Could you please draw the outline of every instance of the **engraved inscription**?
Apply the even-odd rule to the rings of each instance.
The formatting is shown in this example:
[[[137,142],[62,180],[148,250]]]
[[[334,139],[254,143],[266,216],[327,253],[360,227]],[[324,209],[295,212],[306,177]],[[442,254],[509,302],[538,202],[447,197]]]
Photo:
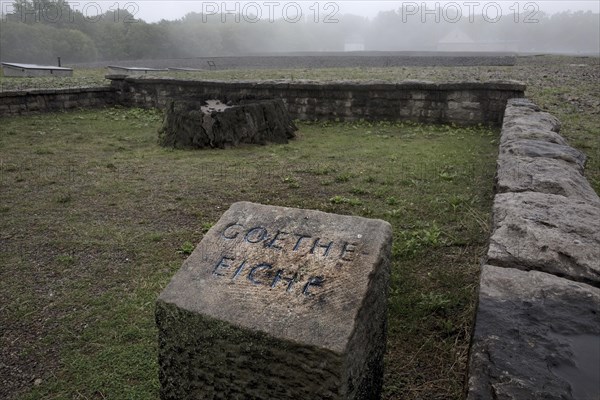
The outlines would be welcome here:
[[[296,286],[302,287],[301,292],[305,295],[312,295],[311,288],[323,287],[325,280],[322,276],[310,276],[301,282],[300,281],[298,272],[291,272],[283,268],[276,269],[272,264],[266,262],[262,262],[254,264],[250,263],[246,260],[237,263],[235,257],[222,256],[213,269],[213,276],[220,277],[228,277],[234,282],[243,277],[253,285],[262,286],[273,289],[280,287],[287,292],[292,292]]]
[[[221,233],[221,237],[227,241],[231,241],[235,240],[249,244],[262,244],[265,248],[280,251],[314,255],[324,257],[335,257],[344,261],[353,261],[359,242],[354,242],[344,241],[338,242],[320,237],[315,237],[304,233],[288,232],[277,230],[270,232],[267,228],[260,226],[245,227],[241,224],[237,223],[230,223],[225,227]],[[356,236],[361,239],[361,234]]]
[[[317,271],[312,273],[300,272],[303,268],[302,260],[306,257],[314,261],[332,261],[331,265],[335,265],[336,269],[343,268],[344,264],[352,262],[361,254],[365,254],[359,241],[336,241],[323,237],[310,235],[305,232],[290,232],[278,229],[272,229],[262,226],[248,226],[235,222],[226,225],[219,234],[223,240],[241,246],[260,246],[267,250],[265,257],[268,261],[268,252],[281,253],[287,253],[294,256],[296,266],[279,266],[264,260],[257,262],[241,258],[237,259],[232,255],[224,255],[214,263],[212,274],[215,278],[228,279],[232,282],[243,282],[273,290],[281,290],[287,293],[297,293],[306,296],[314,295],[321,289],[327,286],[328,279],[323,271]],[[355,235],[359,240],[362,235]]]

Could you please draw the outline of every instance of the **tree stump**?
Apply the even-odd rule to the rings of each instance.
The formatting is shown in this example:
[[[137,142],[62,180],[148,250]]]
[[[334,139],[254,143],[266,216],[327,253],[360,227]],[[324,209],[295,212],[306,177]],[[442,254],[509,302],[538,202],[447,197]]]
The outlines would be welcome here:
[[[170,101],[167,105],[163,126],[159,131],[159,143],[165,147],[188,148],[222,148],[236,146],[242,143],[263,145],[269,142],[280,143],[287,143],[289,139],[294,138],[297,129],[288,113],[283,101],[279,99],[271,100],[242,100],[237,104],[223,103],[219,100],[189,101],[176,100]]]

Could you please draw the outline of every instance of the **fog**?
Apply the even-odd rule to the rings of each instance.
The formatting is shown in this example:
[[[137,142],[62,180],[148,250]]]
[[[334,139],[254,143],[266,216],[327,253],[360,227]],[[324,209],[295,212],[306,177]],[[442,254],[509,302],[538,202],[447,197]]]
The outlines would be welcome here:
[[[2,3],[2,19],[0,23],[0,61],[50,63],[60,56],[67,62],[106,60],[188,58],[292,52],[396,51],[439,52],[559,53],[595,55],[600,54],[600,18],[598,1],[493,2],[489,1],[439,2],[295,1],[254,1],[250,2],[216,1],[66,2],[62,0],[21,0]]]
[[[533,3],[540,10],[548,14],[554,14],[567,11],[591,11],[596,13],[600,12],[600,2],[594,0],[580,1],[539,1],[535,2],[523,1],[482,1],[476,2],[462,1],[367,1],[363,0],[329,1],[294,1],[302,7],[304,16],[313,17],[316,8],[320,8],[324,13],[326,4],[333,4],[334,9],[329,5],[327,12],[335,9],[338,16],[348,14],[366,17],[371,19],[381,12],[398,10],[410,3],[417,4],[420,9],[433,9],[436,3],[443,7],[452,4],[458,4],[466,16],[469,8],[475,13],[481,14],[485,5],[489,3],[496,3],[502,8],[504,16],[515,12],[519,6],[523,10],[527,3]],[[239,12],[243,12],[244,7],[250,8],[249,4],[254,3],[259,5],[266,19],[270,8],[276,16],[282,17],[285,4],[293,1],[237,1],[210,1],[177,0],[173,1],[135,1],[136,16],[148,22],[157,22],[161,20],[174,20],[179,19],[191,12],[202,13],[203,9],[211,8],[215,3],[221,12],[235,12],[237,6]],[[104,4],[109,7],[115,2],[111,1]],[[480,6],[473,5],[469,7],[469,3],[478,3]],[[277,3],[269,7],[269,3]],[[315,7],[316,3],[320,7]]]

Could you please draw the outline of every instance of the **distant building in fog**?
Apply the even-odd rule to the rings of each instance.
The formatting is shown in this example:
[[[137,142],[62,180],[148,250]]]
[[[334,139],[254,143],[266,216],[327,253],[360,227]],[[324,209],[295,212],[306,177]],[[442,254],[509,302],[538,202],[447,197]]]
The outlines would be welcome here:
[[[344,45],[344,51],[348,52],[357,51],[364,51],[365,49],[365,43],[364,39],[361,35],[355,34],[354,34],[347,38],[347,39]]]
[[[446,52],[507,52],[511,53],[518,52],[518,41],[475,41],[467,34],[459,29],[454,29],[440,40],[437,45],[437,51]]]

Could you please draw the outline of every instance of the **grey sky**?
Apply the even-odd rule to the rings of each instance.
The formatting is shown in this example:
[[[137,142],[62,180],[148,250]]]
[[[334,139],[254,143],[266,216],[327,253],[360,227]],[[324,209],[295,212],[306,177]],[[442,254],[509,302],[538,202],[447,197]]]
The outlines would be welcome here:
[[[539,11],[551,14],[563,11],[592,11],[600,14],[600,0],[559,1],[555,0],[530,1],[508,0],[481,0],[425,1],[421,0],[409,1],[390,0],[386,1],[350,0],[333,1],[327,0],[187,0],[67,0],[71,7],[90,17],[118,8],[127,10],[136,17],[148,22],[180,19],[190,12],[205,13],[205,14],[227,12],[227,20],[255,21],[254,16],[258,15],[264,20],[286,19],[296,22],[301,19],[322,22],[326,21],[333,22],[344,14],[352,14],[372,18],[380,11],[399,10],[404,6],[411,13],[405,17],[413,19],[419,18],[424,22],[436,21],[432,11],[437,3],[445,14],[441,18],[446,20],[467,19],[484,16],[488,21],[500,18],[513,18],[516,13],[520,12],[532,17]],[[13,0],[0,0],[2,14],[10,13],[13,9]]]
[[[189,12],[203,12],[222,11],[226,8],[231,14],[231,19],[236,14],[250,13],[255,14],[257,10],[265,20],[273,15],[276,19],[282,17],[285,12],[289,18],[295,18],[297,8],[296,4],[302,7],[302,15],[306,18],[322,20],[328,16],[332,16],[349,13],[373,18],[379,11],[396,10],[402,6],[410,4],[416,17],[427,17],[425,8],[434,8],[435,3],[439,3],[442,7],[446,6],[448,11],[454,13],[459,7],[463,17],[467,19],[470,14],[481,15],[485,11],[490,18],[494,18],[500,6],[504,17],[511,17],[517,9],[523,12],[540,10],[551,14],[568,10],[575,11],[582,10],[587,11],[600,12],[600,1],[596,0],[572,1],[489,1],[485,0],[443,1],[373,1],[350,0],[344,1],[313,0],[307,1],[297,0],[293,1],[283,0],[229,1],[218,0],[210,1],[188,0],[163,1],[157,0],[146,0],[128,1],[124,0],[118,3],[122,9],[126,7],[131,11],[137,11],[136,16],[148,22],[155,22],[163,19],[172,20],[181,18]],[[116,3],[112,0],[95,2],[102,6],[113,7]],[[82,0],[81,5],[87,3]]]

